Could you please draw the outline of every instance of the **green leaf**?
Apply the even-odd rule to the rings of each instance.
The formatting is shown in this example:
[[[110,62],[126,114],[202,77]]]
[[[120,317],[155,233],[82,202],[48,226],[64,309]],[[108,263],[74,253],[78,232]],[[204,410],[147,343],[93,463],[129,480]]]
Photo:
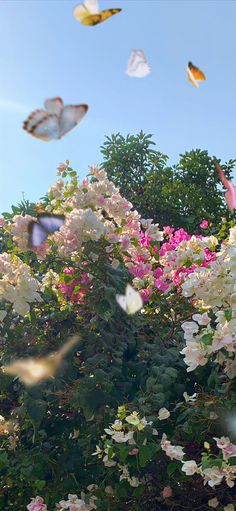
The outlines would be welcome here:
[[[40,399],[34,400],[31,396],[27,396],[26,400],[25,401],[25,405],[30,419],[32,423],[36,430],[39,427],[46,413],[47,408],[47,404],[44,400]]]
[[[139,456],[139,463],[141,467],[144,467],[147,463],[147,462],[151,461],[151,460],[155,453],[159,450],[159,446],[155,444],[148,444],[148,445],[140,447],[139,453],[138,458]]]
[[[179,466],[179,464],[175,463],[170,463],[167,468],[167,472],[168,476],[174,475],[173,474]]]
[[[3,452],[1,453],[0,454],[0,470],[2,470],[2,469],[7,467],[9,464],[8,456],[7,452]]]
[[[143,493],[145,488],[143,484],[140,485],[136,488],[134,489],[133,494],[134,497],[140,497]]]

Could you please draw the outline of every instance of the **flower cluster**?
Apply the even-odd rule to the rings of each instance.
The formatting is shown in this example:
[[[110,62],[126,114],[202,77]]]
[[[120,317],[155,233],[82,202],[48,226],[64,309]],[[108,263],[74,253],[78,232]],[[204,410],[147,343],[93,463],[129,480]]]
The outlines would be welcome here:
[[[196,473],[202,476],[205,484],[207,484],[212,488],[221,484],[225,480],[227,485],[231,488],[235,485],[236,475],[236,466],[228,463],[229,459],[236,456],[236,445],[232,443],[228,437],[222,437],[220,438],[214,437],[215,440],[219,449],[219,453],[218,456],[212,455],[210,449],[210,445],[206,442],[204,444],[208,451],[203,453],[201,463],[197,464],[193,459],[182,463],[182,470],[187,476],[191,476]]]
[[[92,281],[92,277],[86,271],[79,279],[75,274],[74,268],[65,268],[63,272],[65,277],[64,276],[63,282],[59,286],[60,291],[61,289],[62,294],[66,296],[72,303],[83,303],[85,299],[87,293]]]
[[[12,303],[14,311],[24,317],[30,309],[30,304],[36,302],[41,302],[42,300],[40,293],[40,284],[37,279],[31,276],[31,272],[29,266],[25,264],[16,256],[6,253],[0,254],[0,300],[3,300]]]
[[[47,511],[47,505],[44,503],[44,499],[42,497],[38,496],[36,498],[32,498],[30,503],[27,506],[27,510],[30,511]]]
[[[182,446],[177,445],[177,446],[171,444],[171,443],[168,439],[167,441],[167,437],[165,433],[164,432],[162,437],[161,444],[161,448],[172,461],[174,459],[182,461],[183,457],[184,457],[185,453]]]
[[[82,493],[80,498],[75,494],[69,494],[68,496],[68,500],[61,500],[56,506],[58,510],[63,511],[67,510],[70,511],[91,511],[96,508],[95,502],[96,498],[96,497],[93,496],[87,499],[84,493]]]
[[[120,472],[120,481],[126,479],[132,487],[135,487],[142,483],[138,478],[133,475],[130,475],[130,470],[128,466],[125,462],[131,460],[133,456],[138,456],[142,450],[142,446],[146,446],[148,442],[152,445],[152,441],[151,437],[157,435],[157,430],[152,428],[152,422],[148,422],[145,417],[141,418],[139,412],[135,411],[128,415],[127,415],[125,406],[118,407],[117,418],[109,428],[105,428],[105,433],[107,434],[101,437],[102,442],[96,446],[96,452],[92,454],[98,456],[103,462],[106,467],[113,467],[117,465]],[[123,455],[121,456],[122,452],[118,445],[125,444],[123,450]]]
[[[185,297],[191,297],[193,303],[196,309],[201,311],[201,314],[196,314],[192,316],[193,321],[185,322],[182,326],[186,343],[186,347],[181,351],[185,357],[185,361],[188,366],[187,371],[192,371],[199,365],[205,365],[210,357],[215,354],[217,363],[224,365],[225,372],[232,380],[236,375],[236,362],[235,358],[236,344],[235,328],[236,326],[236,286],[235,282],[236,270],[235,257],[236,259],[236,228],[231,228],[229,239],[222,245],[222,249],[217,255],[216,260],[212,262],[210,266],[205,268],[198,268],[190,275],[186,279],[182,286],[182,291]]]
[[[75,494],[69,494],[67,500],[62,500],[56,505],[56,509],[62,511],[68,510],[69,511],[91,511],[96,508],[95,502],[96,498],[95,496],[90,496],[92,497],[87,498],[85,494],[81,492],[81,499]],[[48,511],[47,505],[44,503],[44,499],[38,495],[36,498],[32,498],[30,503],[26,506],[28,511]]]

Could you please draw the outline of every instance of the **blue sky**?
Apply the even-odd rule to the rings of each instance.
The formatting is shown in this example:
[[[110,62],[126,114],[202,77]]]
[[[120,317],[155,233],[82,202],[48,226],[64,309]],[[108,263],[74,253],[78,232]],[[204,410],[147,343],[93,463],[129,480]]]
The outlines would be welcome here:
[[[177,162],[179,153],[198,147],[207,150],[225,160],[236,156],[236,68],[235,64],[236,46],[235,22],[236,18],[236,1],[188,0],[184,1],[134,0],[100,0],[100,8],[121,7],[124,11],[96,27],[84,27],[72,17],[72,11],[76,1],[66,0],[1,0],[0,5],[0,159],[0,211],[9,210],[11,204],[22,200],[22,191],[29,200],[37,200],[56,179],[56,166],[67,158],[82,178],[86,173],[90,164],[103,161],[99,149],[104,140],[104,136],[116,132],[135,134],[142,129],[153,134],[159,150],[170,156],[171,163]],[[44,99],[60,95],[67,104],[89,103],[89,112],[79,126],[59,141],[45,142],[35,139],[22,130],[22,123],[32,110],[43,107]],[[134,48],[143,49],[152,68],[151,74],[143,79],[129,78],[125,73],[129,54]],[[186,79],[186,67],[189,60],[200,67],[206,75],[207,81],[196,90]]]

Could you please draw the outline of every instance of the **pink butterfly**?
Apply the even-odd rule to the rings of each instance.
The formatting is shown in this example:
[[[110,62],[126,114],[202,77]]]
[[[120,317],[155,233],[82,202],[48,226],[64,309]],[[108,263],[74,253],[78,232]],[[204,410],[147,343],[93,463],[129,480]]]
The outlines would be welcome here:
[[[225,197],[228,207],[232,213],[235,208],[236,210],[236,188],[232,182],[227,180],[227,179],[223,171],[217,161],[214,162],[220,178],[223,184],[228,191],[225,193]]]
[[[45,141],[49,141],[55,139],[59,139],[72,129],[77,126],[88,110],[88,105],[85,104],[64,106],[63,100],[59,97],[54,97],[56,98],[49,99],[44,102],[45,110],[39,109],[32,112],[23,124],[23,128],[30,134],[35,137]]]

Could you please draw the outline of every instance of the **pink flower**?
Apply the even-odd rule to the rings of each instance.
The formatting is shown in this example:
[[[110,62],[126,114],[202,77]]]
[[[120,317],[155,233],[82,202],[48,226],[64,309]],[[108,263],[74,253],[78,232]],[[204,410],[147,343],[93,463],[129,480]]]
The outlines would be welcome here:
[[[170,287],[168,283],[160,279],[155,279],[154,283],[156,288],[159,290],[164,292],[168,290],[169,288]]]
[[[1,217],[0,220],[0,227],[3,227],[4,223],[4,218]]]
[[[87,188],[89,183],[88,178],[84,178],[82,182],[82,188]]]
[[[174,231],[174,228],[173,228],[169,226],[164,226],[163,229],[164,233],[169,236],[169,238],[171,237]]]
[[[44,500],[42,497],[38,496],[36,498],[32,498],[31,501],[31,503],[27,505],[27,510],[30,511],[47,511],[47,507],[45,503],[44,505]]]
[[[214,438],[215,441],[216,439],[217,447],[222,450],[224,460],[226,461],[230,458],[236,456],[236,445],[232,443],[228,437],[223,437],[219,438],[215,437]]]
[[[144,289],[140,290],[140,295],[143,301],[144,302],[148,302],[152,294],[152,289],[148,288],[146,289]]]
[[[150,243],[152,239],[148,234],[147,232],[141,232],[140,234],[140,238],[138,242],[139,244],[140,245],[144,247],[149,247],[150,245]]]
[[[209,227],[209,223],[208,220],[203,219],[201,223],[200,222],[200,226],[202,229],[206,229]]]
[[[164,498],[168,498],[172,496],[172,490],[170,486],[165,486],[162,492],[162,497]]]
[[[132,456],[137,455],[139,453],[139,449],[137,448],[133,448],[128,454]]]

